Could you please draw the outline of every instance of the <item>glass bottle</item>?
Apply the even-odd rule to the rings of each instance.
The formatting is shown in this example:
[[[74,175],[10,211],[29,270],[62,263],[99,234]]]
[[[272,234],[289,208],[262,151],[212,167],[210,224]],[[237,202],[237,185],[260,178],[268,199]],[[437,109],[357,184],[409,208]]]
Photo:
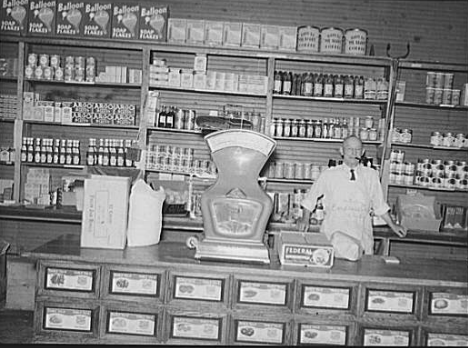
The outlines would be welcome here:
[[[323,77],[321,74],[315,75],[314,85],[314,89],[313,96],[315,97],[319,97],[323,96]]]
[[[342,75],[335,75],[334,80],[334,97],[339,98],[343,98],[344,94],[344,90],[343,77]]]
[[[97,163],[95,163],[96,153],[96,139],[92,138],[90,138],[86,155],[86,164],[89,166],[93,166]]]
[[[292,73],[290,72],[284,72],[283,79],[283,85],[282,94],[289,95],[291,94],[292,82]]]
[[[116,148],[115,139],[110,139],[109,150],[109,165],[112,166],[116,166],[117,164],[117,152]]]
[[[104,143],[102,155],[102,165],[104,166],[108,166],[109,164],[109,139],[104,139]]]
[[[364,77],[362,76],[358,76],[355,81],[354,98],[357,99],[363,99],[364,97]]]
[[[36,163],[40,163],[41,159],[41,139],[39,138],[35,138],[34,155],[34,162]]]
[[[22,140],[21,153],[21,162],[26,162],[27,160],[27,138],[25,137],[24,136]]]
[[[172,106],[168,106],[166,109],[166,121],[165,128],[173,128],[175,115],[174,107]]]
[[[46,163],[51,164],[53,163],[53,151],[52,147],[53,143],[53,139],[47,139],[46,154]]]
[[[323,205],[322,200],[323,199],[319,198],[315,209],[315,217],[319,225],[321,225],[324,219],[324,209]]]
[[[119,139],[117,150],[117,166],[119,167],[123,167],[125,164],[125,157],[124,144],[122,139]]]
[[[354,96],[354,79],[351,75],[347,75],[344,81],[344,98],[353,98]]]
[[[312,73],[309,72],[304,74],[305,76],[303,79],[302,85],[302,89],[301,94],[304,96],[312,96],[313,94],[313,80]]]
[[[27,157],[27,162],[33,162],[34,160],[34,147],[33,138],[28,138],[28,142]]]
[[[282,90],[282,72],[277,70],[274,73],[274,84],[273,93],[276,94],[281,94]]]
[[[166,107],[163,105],[162,104],[158,115],[158,122],[157,126],[160,128],[165,128],[166,124]]]
[[[333,85],[333,78],[331,74],[327,74],[324,79],[323,96],[326,97],[333,97],[334,92],[332,91],[334,90]]]
[[[79,165],[81,161],[80,154],[80,144],[79,140],[73,140],[72,149],[72,160],[74,165]]]

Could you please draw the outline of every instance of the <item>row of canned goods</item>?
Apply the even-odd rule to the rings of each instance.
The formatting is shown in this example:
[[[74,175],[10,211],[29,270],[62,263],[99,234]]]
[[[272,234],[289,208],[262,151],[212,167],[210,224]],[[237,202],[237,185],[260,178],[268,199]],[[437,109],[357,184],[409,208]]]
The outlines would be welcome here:
[[[64,60],[64,64],[62,64],[62,57],[58,55],[39,54],[39,56],[35,53],[30,53],[28,56],[28,63],[25,68],[25,77],[28,79],[37,79],[74,82],[94,82],[96,75],[96,61],[94,57],[72,56],[66,56]]]
[[[374,99],[385,100],[388,96],[388,83],[385,79],[350,75],[326,74],[306,72],[302,73],[296,73],[289,71],[275,71],[274,76],[274,84],[273,93],[287,95],[299,95],[313,97],[325,97],[363,99]]]
[[[413,185],[431,188],[444,189],[451,189],[468,190],[468,178],[458,177],[430,177],[418,175],[413,175],[406,173],[394,172],[390,172],[390,183],[394,184],[403,185]]]
[[[269,178],[282,179],[312,180],[316,180],[319,176],[322,171],[329,167],[326,165],[319,165],[311,163],[303,162],[279,161],[271,162],[269,167],[268,176]]]
[[[441,133],[437,131],[431,132],[430,144],[434,146],[453,147],[457,147],[459,148],[464,147],[468,147],[468,138],[462,133],[458,133],[455,135],[451,132]]]
[[[355,28],[344,30],[332,27],[320,28],[313,26],[302,26],[298,28],[297,37],[297,50],[300,52],[312,52],[335,53],[341,53],[357,55],[366,55],[367,37],[367,31],[359,28]]]

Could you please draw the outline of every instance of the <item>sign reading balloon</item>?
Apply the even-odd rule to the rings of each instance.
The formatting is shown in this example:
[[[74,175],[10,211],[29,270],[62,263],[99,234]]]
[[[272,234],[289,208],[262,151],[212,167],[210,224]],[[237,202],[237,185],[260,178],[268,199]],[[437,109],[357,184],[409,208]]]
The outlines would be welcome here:
[[[139,39],[143,40],[158,41],[166,41],[167,35],[168,7],[153,6],[144,4],[141,4],[140,18]]]
[[[74,37],[81,36],[83,29],[83,18],[85,5],[83,1],[58,0],[57,9],[57,13],[56,36],[72,36]]]
[[[84,21],[83,28],[83,37],[106,38],[110,38],[111,30],[112,2],[97,2],[94,0],[90,0],[85,3]]]
[[[140,9],[139,5],[120,3],[116,3],[113,5],[112,28],[112,32],[111,37],[118,39],[137,39],[139,31],[139,21]]]
[[[56,14],[56,1],[53,0],[49,1],[38,1],[30,0],[29,4],[29,8],[28,19],[29,17],[28,33],[34,36],[49,36],[55,34]]]
[[[2,1],[0,9],[0,31],[5,32],[9,34],[25,34],[27,27],[27,14],[28,0],[19,0],[14,2],[10,1]]]

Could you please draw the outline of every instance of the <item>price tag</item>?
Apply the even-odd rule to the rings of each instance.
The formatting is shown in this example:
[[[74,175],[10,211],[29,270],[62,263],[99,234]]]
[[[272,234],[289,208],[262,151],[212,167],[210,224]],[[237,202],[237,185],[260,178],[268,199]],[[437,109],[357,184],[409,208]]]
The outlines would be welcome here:
[[[408,313],[413,313],[414,293],[410,292],[386,291],[368,290],[367,295],[367,311],[393,312]]]
[[[123,272],[117,272],[111,271],[110,281],[111,285],[111,288],[110,292],[114,294],[126,294],[130,295],[153,296],[158,297],[159,293],[160,275],[158,274],[133,273]]]
[[[305,307],[323,308],[344,309],[349,309],[350,305],[350,296],[351,288],[320,287],[312,286],[303,286],[302,295],[303,300],[301,304]]]
[[[409,346],[409,331],[384,330],[364,329],[364,346]]]
[[[220,279],[190,278],[192,277],[175,277],[174,298],[185,299],[194,299],[212,301],[222,301],[222,297],[224,285],[224,280]]]
[[[220,338],[221,327],[221,323],[222,319],[218,319],[200,318],[180,316],[176,316],[172,318],[171,337],[174,338],[184,338],[206,340],[211,340],[218,341]]]
[[[283,323],[260,322],[248,321],[236,321],[236,341],[239,342],[267,343],[274,344],[282,344],[284,340],[284,334],[285,324]]]
[[[64,269],[59,268],[46,268],[45,275],[45,289],[72,290],[77,291],[92,292],[94,289],[94,279],[95,271],[93,270]]]
[[[304,344],[321,344],[342,345],[346,345],[347,334],[347,330],[346,326],[315,325],[304,324],[300,324],[300,332],[299,343]]]
[[[278,283],[274,283],[252,282],[241,281],[239,287],[238,302],[253,303],[276,305],[285,305],[287,300],[288,287],[287,284]]]
[[[91,310],[76,309],[68,308],[59,308],[48,307],[44,308],[44,312],[45,310],[44,323],[43,324],[45,329],[62,330],[82,331],[89,332],[91,331],[92,314]]]
[[[131,334],[147,336],[155,336],[155,331],[157,319],[157,315],[153,314],[133,313],[111,311],[108,315],[108,321],[107,332],[112,333],[116,333]]]

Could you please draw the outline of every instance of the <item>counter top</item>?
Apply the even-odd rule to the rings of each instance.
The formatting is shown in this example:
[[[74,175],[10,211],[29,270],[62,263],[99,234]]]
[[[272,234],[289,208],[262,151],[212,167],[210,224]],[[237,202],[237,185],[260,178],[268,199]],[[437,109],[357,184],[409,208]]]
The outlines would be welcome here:
[[[243,274],[274,277],[299,278],[313,278],[319,280],[328,280],[359,281],[387,283],[394,283],[425,286],[446,286],[467,288],[468,276],[468,264],[463,261],[455,261],[424,259],[402,259],[399,264],[387,264],[381,256],[373,255],[366,255],[360,260],[356,262],[335,259],[335,264],[331,269],[311,268],[296,266],[284,266],[279,263],[278,255],[274,250],[270,250],[270,265],[246,263],[237,263],[229,261],[210,261],[194,259],[195,250],[188,249],[184,243],[177,241],[162,241],[157,245],[145,247],[128,247],[122,250],[108,249],[80,248],[80,236],[72,234],[67,234],[49,242],[32,251],[23,252],[22,256],[33,259],[100,263],[107,264],[118,264],[128,266],[145,266],[160,267],[178,270],[208,270],[212,272],[220,272],[237,273],[241,267]]]

